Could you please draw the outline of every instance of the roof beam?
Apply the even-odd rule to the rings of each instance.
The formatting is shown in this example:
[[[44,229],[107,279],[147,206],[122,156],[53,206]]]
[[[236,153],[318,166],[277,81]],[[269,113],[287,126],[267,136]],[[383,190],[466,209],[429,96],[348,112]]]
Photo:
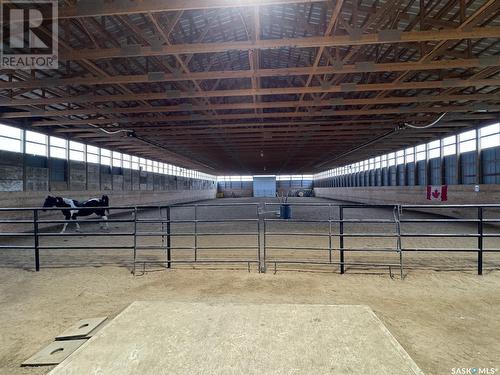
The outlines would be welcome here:
[[[45,105],[65,103],[77,103],[100,102],[152,100],[205,97],[223,97],[240,96],[265,95],[295,94],[306,93],[335,93],[358,92],[386,90],[417,90],[422,89],[461,88],[472,87],[481,88],[487,86],[500,86],[500,79],[446,79],[444,80],[439,80],[416,82],[379,83],[361,84],[347,84],[333,85],[329,87],[314,86],[310,87],[298,87],[224,90],[217,90],[198,92],[163,92],[109,95],[83,95],[36,99],[0,99],[0,107],[12,106],[35,105]]]
[[[338,136],[344,134],[361,134],[372,135],[376,132],[387,131],[395,128],[390,124],[385,124],[382,126],[366,126],[359,128],[351,126],[335,127],[334,131],[325,127],[321,128],[315,128],[317,127],[301,129],[302,132],[307,132],[308,134],[321,135],[334,139]],[[180,132],[169,132],[167,133],[155,131],[150,131],[144,136],[154,136],[161,135],[168,136],[168,142],[185,142],[189,143],[193,139],[187,134]],[[256,132],[245,132],[241,131],[232,135],[232,140],[238,140],[251,138],[258,140],[263,140],[262,133]],[[289,132],[286,128],[278,130],[271,131],[272,136],[266,139],[280,139],[288,137],[293,138],[294,134]],[[201,136],[203,136],[206,140],[217,139],[223,131],[215,132],[213,130],[210,132],[203,132],[195,133]],[[450,127],[445,127],[441,126],[438,128],[428,129],[427,132],[433,132],[438,133],[450,131]],[[455,129],[457,125],[453,124],[452,128]],[[462,127],[468,126],[468,124],[463,124]],[[419,135],[423,133],[420,131]]]
[[[149,134],[160,133],[168,135],[174,133],[184,133],[189,132],[195,134],[206,132],[215,132],[219,131],[225,134],[235,133],[256,132],[260,133],[264,130],[269,133],[294,130],[312,129],[312,128],[332,130],[357,127],[362,128],[370,127],[374,128],[383,127],[387,127],[394,128],[395,124],[400,123],[403,119],[400,117],[390,117],[382,119],[378,118],[373,119],[341,120],[319,121],[283,122],[233,123],[217,123],[196,125],[188,124],[150,124],[146,126],[130,126],[133,130],[141,133],[146,132]],[[440,123],[440,127],[449,126],[470,126],[478,119],[483,122],[489,120],[497,118],[495,114],[469,114],[465,115],[461,114],[448,122],[444,122]],[[85,133],[98,131],[93,127],[60,127],[53,130],[57,133]],[[404,121],[418,124],[427,123],[435,119],[435,116],[416,116],[412,115],[404,118]]]
[[[106,2],[99,0],[95,1],[87,0],[79,1],[76,6],[69,6],[60,9],[58,19],[73,18],[96,17],[145,13],[154,13],[202,9],[229,8],[255,6],[277,5],[291,3],[305,3],[322,2],[328,0],[245,0],[244,2],[232,0],[163,0],[119,1]]]
[[[375,109],[359,110],[355,109],[351,110],[320,111],[314,112],[286,112],[233,114],[201,115],[197,120],[201,121],[206,120],[218,121],[221,120],[234,120],[256,118],[318,117],[348,116],[396,114],[407,113],[435,113],[454,112],[459,113],[472,112],[476,112],[478,109],[470,105],[459,105],[461,106],[416,107],[402,109],[398,107],[393,108]],[[194,116],[188,115],[180,115],[178,116],[164,116],[150,117],[150,116],[119,118],[91,119],[67,120],[63,119],[57,120],[45,120],[32,122],[32,126],[38,127],[43,126],[66,125],[97,124],[130,123],[172,121],[192,121]],[[493,105],[488,108],[489,111],[500,112],[500,105]]]
[[[487,0],[466,19],[463,19],[458,28],[454,29],[458,31],[462,31],[466,29],[470,29],[474,25],[476,25],[478,21],[482,18],[485,13],[494,12],[500,7],[500,3],[496,0]],[[431,50],[427,52],[422,56],[420,57],[419,62],[428,62],[430,61],[443,52],[446,48],[449,43],[449,40],[441,40],[440,42],[433,46]],[[407,79],[412,72],[408,71],[400,75],[395,81],[402,81]],[[386,92],[380,92],[377,96],[383,96],[389,94]],[[423,19],[423,12],[422,17]]]
[[[335,8],[333,9],[331,17],[326,29],[324,36],[327,37],[332,33],[337,22],[338,17],[341,11],[342,6],[344,0],[337,0],[335,4]],[[313,64],[309,73],[309,75],[304,86],[306,87],[310,85],[314,76],[315,75],[325,48],[324,46],[319,48],[317,53]],[[299,101],[299,104],[304,100],[304,94],[301,94]],[[297,105],[296,110],[297,112],[301,105]]]
[[[432,70],[464,68],[462,69],[485,67],[500,66],[500,56],[493,56],[486,58],[443,60],[428,62],[405,62],[366,64],[348,64],[340,66],[302,67],[272,69],[238,70],[195,72],[177,74],[167,73],[159,75],[153,78],[149,74],[135,75],[120,75],[101,77],[49,78],[18,81],[0,82],[0,89],[19,89],[48,88],[71,85],[98,85],[167,82],[172,82],[194,80],[231,79],[258,77],[314,75],[343,74],[370,72],[393,72],[419,70]]]
[[[65,51],[61,53],[60,60],[80,60],[87,59],[92,60],[114,58],[157,56],[225,52],[229,50],[236,50],[245,51],[253,49],[274,49],[286,47],[299,48],[349,46],[399,43],[431,41],[439,42],[453,40],[493,38],[500,38],[500,25],[490,27],[479,27],[467,29],[448,29],[424,31],[415,31],[401,32],[393,30],[383,30],[378,33],[364,34],[358,37],[352,37],[351,35],[339,36],[271,39],[264,39],[244,41],[209,43],[195,43],[152,46],[133,45],[120,48],[83,49],[72,51]]]
[[[120,114],[139,113],[164,113],[194,111],[205,111],[210,109],[217,110],[257,109],[272,108],[288,108],[295,107],[300,104],[301,107],[323,107],[368,105],[387,104],[408,104],[428,102],[469,101],[500,101],[500,94],[458,94],[456,95],[426,95],[402,97],[389,97],[358,99],[343,99],[340,101],[331,100],[287,101],[279,101],[252,103],[254,102],[240,103],[217,104],[201,105],[191,105],[187,107],[184,105],[158,106],[117,107],[99,108],[86,108],[67,110],[58,110],[7,112],[0,113],[0,118],[10,119],[19,118],[65,116],[88,115]]]

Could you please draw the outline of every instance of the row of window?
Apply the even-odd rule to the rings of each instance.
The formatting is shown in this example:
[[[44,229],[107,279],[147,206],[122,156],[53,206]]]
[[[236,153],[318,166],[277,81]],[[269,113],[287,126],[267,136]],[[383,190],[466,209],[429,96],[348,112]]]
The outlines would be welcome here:
[[[278,181],[290,181],[307,180],[311,180],[313,179],[313,175],[278,175],[274,176],[275,175],[269,177],[276,177],[277,182]],[[218,176],[217,179],[218,183],[223,181],[228,182],[253,181],[254,176]]]
[[[93,163],[115,167],[131,169],[184,177],[206,180],[215,180],[215,176],[194,170],[178,167],[174,165],[147,159],[76,142],[35,132],[0,124],[0,149],[13,152],[23,152],[30,155],[35,155],[53,158]]]
[[[298,188],[313,189],[313,180],[300,180],[281,180],[276,182],[276,189],[284,188],[282,189],[291,188]],[[217,185],[220,190],[227,189],[253,189],[253,181],[224,181],[218,180]]]
[[[464,153],[476,150],[478,142],[481,150],[499,146],[500,144],[500,123],[496,123],[479,129],[470,130],[462,133],[406,149],[372,158],[366,160],[341,167],[328,170],[314,175],[314,180],[319,180],[335,176],[341,176],[359,172],[372,170],[420,161],[428,159],[433,159],[457,154],[457,152]]]
[[[353,173],[314,181],[314,187],[348,187],[381,186],[414,186],[437,185],[444,184],[448,185],[487,184],[500,184],[500,146],[482,150],[480,161],[476,151],[471,151],[460,154],[460,159],[456,154],[444,156],[442,161],[438,158],[395,165],[378,169]]]

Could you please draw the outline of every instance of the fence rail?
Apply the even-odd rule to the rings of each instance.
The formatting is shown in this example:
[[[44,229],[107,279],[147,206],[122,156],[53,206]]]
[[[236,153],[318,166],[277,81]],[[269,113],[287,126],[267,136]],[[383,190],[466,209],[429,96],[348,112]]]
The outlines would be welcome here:
[[[47,227],[67,223],[66,220],[43,218],[41,211],[60,211],[62,208],[0,208],[0,214],[8,215],[12,212],[30,213],[31,218],[13,219],[0,219],[0,225],[30,225],[30,231],[0,231],[0,238],[32,238],[31,244],[6,244],[0,241],[0,249],[33,250],[35,271],[41,270],[40,251],[53,249],[84,250],[130,250],[132,254],[134,275],[138,264],[161,263],[170,269],[175,262],[180,264],[197,263],[247,263],[249,271],[251,263],[257,265],[259,271],[266,271],[268,264],[273,264],[275,273],[279,264],[312,265],[327,265],[338,266],[341,274],[346,273],[346,267],[388,267],[391,276],[393,268],[398,268],[402,278],[404,274],[404,254],[414,252],[468,252],[477,254],[477,272],[480,276],[483,271],[483,253],[500,252],[499,248],[485,247],[485,239],[500,238],[500,233],[485,232],[485,227],[498,227],[500,204],[478,205],[380,205],[317,203],[286,203],[296,209],[309,209],[317,214],[321,209],[326,211],[317,217],[296,217],[286,220],[267,216],[278,211],[265,209],[278,206],[282,203],[222,203],[215,204],[157,205],[133,206],[112,206],[107,208],[132,216],[128,218],[69,220],[78,223],[103,223],[130,224],[131,229],[105,233],[96,231],[60,233],[47,232]],[[119,237],[131,239],[129,244],[103,245],[42,244],[41,240],[45,238],[69,238],[76,237]],[[462,238],[476,241],[475,247],[436,247],[408,246],[405,240],[421,238]],[[398,262],[366,262],[346,261],[346,255],[352,252],[393,253],[397,256]],[[448,233],[443,232],[407,231],[412,224],[436,224],[440,223],[463,225],[469,224],[467,231],[459,230]],[[200,239],[220,235],[224,240],[246,236],[253,238],[251,244],[218,245],[214,246],[202,245]],[[323,245],[311,244],[274,244],[271,239],[285,236],[291,238],[301,237],[327,239]],[[371,239],[394,240],[392,246],[363,246],[346,244],[351,239]],[[200,210],[226,209],[233,213],[238,206],[249,217],[232,217],[226,213],[200,216]],[[446,209],[464,209],[475,212],[471,218],[444,218]],[[275,223],[287,226],[299,224],[309,224],[325,227],[312,232],[302,229],[272,229]],[[139,256],[142,250],[164,250],[164,260],[141,260]],[[378,214],[392,212],[392,217],[349,217],[349,213],[364,210],[374,210]],[[434,218],[407,218],[402,215],[415,210],[424,210],[436,213]],[[325,254],[324,258],[302,259],[290,255],[290,251]],[[369,224],[391,226],[391,231],[386,228],[381,232],[367,232],[363,226]],[[140,238],[155,237],[161,238],[161,243],[156,245],[138,243]],[[172,218],[174,210],[188,210],[193,216],[188,218]],[[173,238],[191,238],[194,242],[190,245],[172,245]],[[198,257],[201,251],[218,251],[217,258],[210,259]],[[173,251],[188,251],[191,259],[172,257]],[[227,223],[240,224],[238,229],[228,231],[222,226]],[[192,230],[174,230],[173,225],[192,225]],[[201,228],[205,223],[217,227],[215,232]],[[159,226],[159,229],[149,230],[141,227],[148,224]],[[144,213],[158,212],[154,217],[140,217]],[[240,251],[250,252],[252,256],[239,256]],[[361,228],[356,230],[347,230],[347,226]],[[233,256],[220,256],[223,251]],[[278,256],[271,256],[270,252],[278,252]],[[338,259],[333,258],[338,251]],[[494,214],[487,217],[486,212]],[[247,231],[241,230],[242,224]]]
[[[347,266],[361,266],[388,267],[391,275],[391,269],[398,267],[402,278],[404,270],[403,255],[407,252],[468,252],[477,254],[477,273],[482,276],[483,270],[483,254],[490,252],[500,252],[500,248],[485,248],[483,239],[492,238],[500,238],[500,233],[484,233],[484,226],[499,223],[500,219],[496,218],[485,218],[484,212],[488,209],[497,209],[492,213],[497,216],[500,212],[500,204],[466,205],[401,205],[379,204],[374,205],[362,204],[304,203],[288,203],[291,207],[303,208],[312,207],[328,209],[328,213],[324,218],[316,219],[296,219],[284,220],[272,218],[264,218],[264,244],[263,269],[267,268],[265,262],[274,264],[275,272],[277,264],[329,264],[338,265],[341,274],[345,273]],[[404,246],[403,240],[418,238],[452,238],[477,239],[477,248],[414,247]],[[405,231],[406,225],[412,223],[428,224],[437,223],[452,223],[477,225],[474,232],[441,233],[417,232],[413,233]],[[268,238],[274,236],[293,236],[295,235],[324,238],[328,237],[328,246],[314,248],[310,247],[269,245]],[[311,250],[326,251],[328,261],[320,262],[312,260],[298,260],[287,257],[275,259],[270,259],[267,252],[272,249],[277,250]],[[352,252],[394,252],[399,258],[399,263],[353,262],[347,262],[345,258],[346,254]],[[303,232],[273,231],[269,229],[269,224],[277,222],[290,224],[299,223],[328,223],[328,229],[320,232]],[[394,247],[346,247],[346,239],[364,239],[372,238],[395,239]],[[348,224],[394,224],[394,232],[377,233],[360,231],[354,232],[348,232],[345,227]],[[372,210],[374,209],[385,209],[393,211],[393,217],[389,219],[383,218],[347,218],[345,213],[351,210]],[[439,215],[446,215],[446,209],[458,209],[475,210],[475,217],[469,218],[444,218]],[[402,218],[403,212],[422,210],[435,213],[436,217],[430,218]],[[281,203],[265,203],[264,212],[269,207],[277,206]],[[333,261],[332,253],[338,249],[338,261]],[[338,233],[333,232],[332,225],[338,225]],[[336,250],[333,245],[333,239],[339,240]],[[337,212],[337,219],[333,216]]]
[[[0,224],[14,225],[19,224],[28,224],[33,228],[29,231],[0,231],[0,238],[32,238],[32,243],[28,245],[16,245],[0,243],[0,249],[12,249],[33,250],[34,256],[35,270],[39,271],[41,267],[40,258],[40,251],[57,249],[78,250],[131,250],[133,267],[132,272],[136,273],[137,264],[158,263],[165,264],[167,268],[171,268],[173,263],[243,263],[260,265],[260,221],[258,217],[258,204],[254,203],[228,204],[222,204],[147,205],[141,206],[111,206],[106,208],[125,214],[131,215],[130,219],[111,218],[107,220],[94,218],[90,219],[65,220],[57,219],[40,219],[40,213],[46,211],[53,211],[60,212],[61,208],[54,207],[50,208],[28,207],[18,208],[0,208],[0,213],[22,212],[31,214],[31,219],[17,219],[0,220]],[[106,223],[132,224],[130,230],[111,231],[107,232],[87,231],[69,232],[63,233],[40,231],[40,225],[53,226],[66,223],[97,223],[101,224]],[[106,245],[80,245],[68,244],[62,245],[56,244],[42,245],[40,241],[44,238],[71,238],[74,237],[118,237],[131,239],[130,244]],[[252,218],[198,218],[198,212],[202,209],[233,208],[244,207],[255,213]],[[256,241],[252,244],[233,246],[207,246],[199,243],[200,238],[211,236],[238,236],[254,236]],[[255,258],[238,258],[198,259],[198,251],[209,250],[232,250],[236,252],[243,249],[254,251]],[[232,223],[246,223],[255,225],[255,230],[246,232],[226,231],[220,230],[211,233],[199,230],[199,225],[205,223],[217,224]],[[139,256],[142,250],[161,250],[165,252],[165,258],[160,261],[140,260]],[[183,237],[194,237],[194,244],[190,246],[177,246],[173,249],[172,239]],[[176,259],[171,256],[174,250],[192,250],[193,259]],[[161,245],[144,245],[139,243],[139,238],[154,237],[161,238]],[[182,218],[172,218],[172,212],[176,210],[190,210],[193,217],[188,219]],[[195,226],[192,231],[173,231],[173,226],[178,224]],[[141,225],[160,225],[162,228],[154,230],[141,230]],[[157,211],[156,215],[152,217],[141,217],[141,212],[152,213]]]

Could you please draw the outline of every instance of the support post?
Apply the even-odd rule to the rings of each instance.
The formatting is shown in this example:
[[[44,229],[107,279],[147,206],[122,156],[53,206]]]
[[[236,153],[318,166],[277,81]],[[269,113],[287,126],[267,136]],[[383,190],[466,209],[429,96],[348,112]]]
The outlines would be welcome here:
[[[194,208],[194,236],[195,234],[194,241],[194,260],[196,263],[197,259],[198,241],[198,236],[197,232],[198,228],[198,224],[197,205],[195,205]]]
[[[159,218],[161,222],[161,234],[162,232],[161,241],[161,245],[163,249],[166,249],[165,244],[165,223],[163,219],[163,207],[159,206]]]
[[[166,241],[167,251],[166,256],[167,264],[167,268],[171,268],[171,207],[167,205],[167,234]]]
[[[329,208],[329,263],[332,263],[332,207],[330,203]]]
[[[258,266],[259,274],[261,271],[261,265],[262,267],[261,260],[261,238],[260,223],[259,206],[257,203],[256,207],[257,227],[257,240],[258,244],[257,248],[258,256]]]
[[[479,185],[483,183],[483,170],[482,166],[483,152],[481,146],[480,130],[479,129],[475,129],[476,133],[476,172],[475,183]]]
[[[35,268],[36,272],[40,271],[39,247],[38,223],[38,211],[36,208],[33,212],[34,226],[34,242],[35,262]]]
[[[137,246],[137,217],[138,213],[137,211],[137,207],[134,207],[134,219],[133,238],[133,272],[132,272],[135,276],[136,272],[136,266]]]
[[[343,206],[339,206],[339,237],[340,267],[340,273],[343,274],[345,273],[344,258],[344,235],[343,237],[344,232],[343,211]]]
[[[267,272],[266,271],[266,228],[266,220],[267,219],[263,218],[263,241],[263,255],[261,271],[263,273]]]
[[[456,180],[456,184],[462,184],[462,176],[461,159],[460,144],[458,136],[455,137],[456,151],[456,167],[455,165],[456,171],[456,176],[457,176]]]
[[[429,152],[429,146],[427,142],[425,145],[425,184],[423,185],[430,185],[432,180],[431,177],[431,172],[429,166],[429,156],[428,158]]]
[[[402,250],[401,231],[401,227],[400,216],[402,212],[402,207],[398,205],[394,207],[395,211],[396,230],[397,234],[397,251],[399,252],[400,268],[400,273],[401,281],[403,278],[403,261]]]
[[[482,275],[483,271],[483,245],[484,247],[483,240],[483,207],[478,207],[478,275]]]

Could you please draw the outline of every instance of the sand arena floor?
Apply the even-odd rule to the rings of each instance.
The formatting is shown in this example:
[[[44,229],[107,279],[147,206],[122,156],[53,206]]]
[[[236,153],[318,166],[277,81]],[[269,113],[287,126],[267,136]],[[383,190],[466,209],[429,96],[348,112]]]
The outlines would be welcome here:
[[[267,250],[268,268],[267,274],[259,274],[254,263],[247,272],[247,264],[174,264],[173,269],[167,271],[162,264],[147,264],[143,276],[141,265],[138,277],[131,276],[132,250],[42,250],[41,255],[41,272],[33,273],[33,255],[31,251],[0,249],[0,313],[3,319],[0,328],[0,374],[44,374],[51,368],[20,368],[19,364],[76,320],[92,316],[114,315],[134,300],[162,300],[185,301],[274,303],[365,304],[370,306],[422,369],[428,374],[449,374],[454,367],[500,367],[500,322],[497,312],[500,307],[500,253],[486,253],[484,257],[484,276],[476,276],[476,254],[459,252],[420,252],[404,254],[406,280],[389,279],[387,267],[347,266],[347,274],[339,275],[337,265],[279,265],[277,275],[273,274],[272,260],[305,260],[329,262],[329,250]],[[256,246],[256,224],[249,222],[222,223],[198,223],[198,230],[212,235],[198,237],[198,246]],[[328,248],[328,237],[308,237],[289,235],[293,233],[328,233],[328,223],[287,223],[274,222],[266,224],[269,230],[278,231],[286,235],[266,238],[267,245]],[[131,238],[115,236],[80,236],[74,237],[43,237],[41,245],[121,246],[131,244]],[[403,247],[475,248],[476,238],[447,238],[404,238]],[[405,224],[402,232],[473,233],[477,230],[475,224],[445,222],[438,224]],[[198,219],[235,218],[254,218],[256,206],[216,208],[198,208]],[[198,259],[218,259],[257,260],[257,250],[200,250],[196,253]],[[358,252],[346,254],[346,262],[398,263],[399,255],[394,252],[375,253]],[[192,235],[172,238],[173,260],[194,259],[194,250],[174,250],[180,247],[193,247],[194,239]],[[395,230],[394,224],[365,224],[345,224],[345,233],[388,233]],[[345,247],[395,247],[395,240],[391,238],[357,238],[345,240]],[[323,219],[329,216],[328,207],[293,207],[294,218]],[[385,209],[359,209],[348,213],[348,218],[393,218],[393,211]],[[138,260],[152,262],[165,260],[164,250],[138,250]],[[193,208],[185,207],[172,211],[172,218],[179,220],[193,218]],[[111,223],[110,233],[131,231],[132,223]],[[187,233],[193,230],[193,223],[172,224],[173,233]],[[143,238],[139,244],[161,246],[161,236]],[[403,218],[431,218],[437,216],[404,211]],[[98,223],[83,223],[82,232],[99,232]],[[223,199],[216,203],[263,202],[255,199]],[[338,236],[332,239],[332,260],[338,261]],[[159,231],[161,226],[143,223],[139,231]],[[27,244],[28,239],[10,238],[3,241],[13,245]],[[487,239],[486,248],[500,248],[498,239]],[[335,203],[331,201],[312,198],[298,202]],[[158,212],[150,210],[139,214],[143,218],[156,216]],[[215,235],[222,230],[239,234],[231,237]],[[42,227],[43,232],[54,233],[60,228]],[[499,228],[487,227],[486,233],[497,233]],[[338,233],[338,225],[334,224],[331,233]],[[332,208],[332,218],[339,216]],[[270,212],[266,217],[275,218]]]

